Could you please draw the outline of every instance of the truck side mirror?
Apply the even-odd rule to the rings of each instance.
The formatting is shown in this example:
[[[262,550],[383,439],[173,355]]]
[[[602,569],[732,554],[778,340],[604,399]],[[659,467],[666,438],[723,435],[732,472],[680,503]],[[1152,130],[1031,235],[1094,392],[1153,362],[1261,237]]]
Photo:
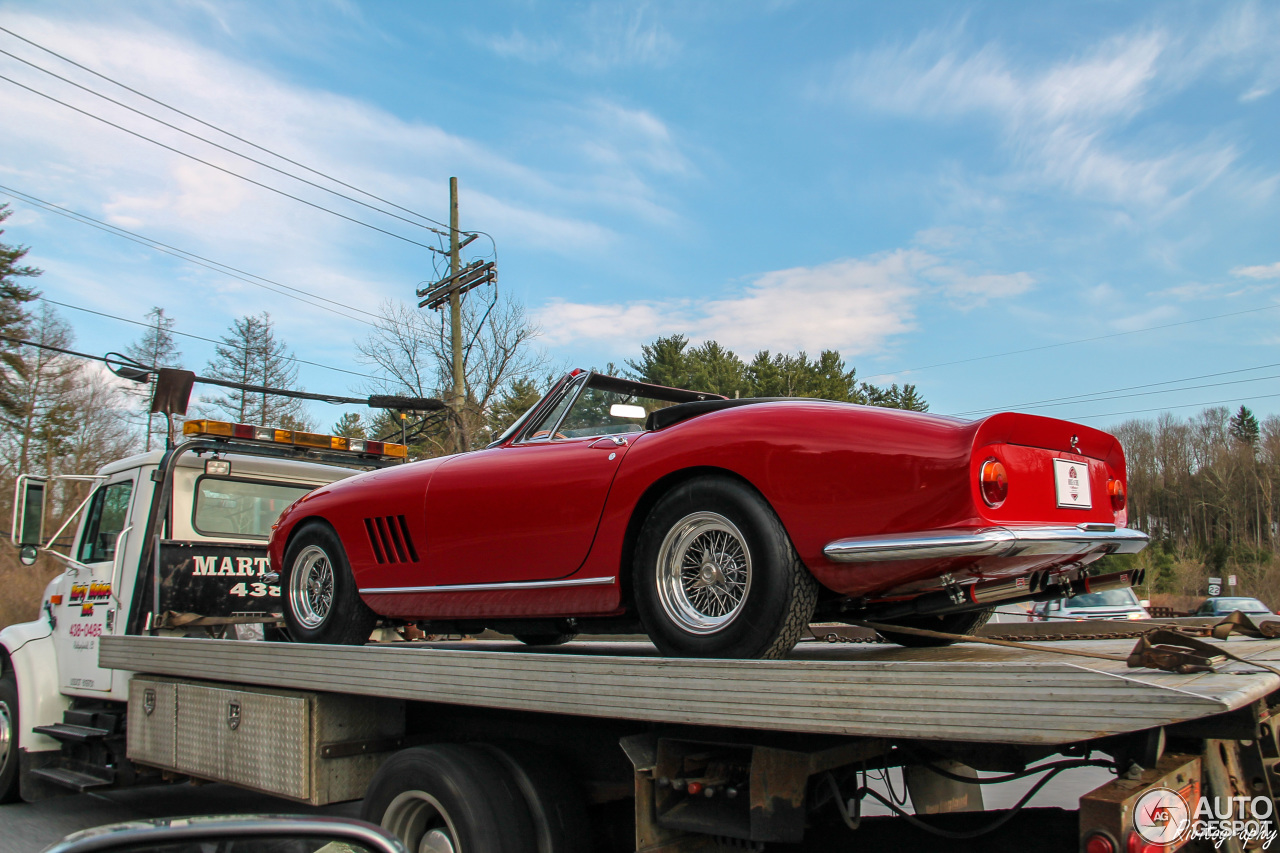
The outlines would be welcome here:
[[[34,551],[43,544],[45,507],[48,482],[45,478],[24,475],[18,478],[14,508],[13,543],[20,548],[23,563],[27,565],[34,563]],[[32,553],[30,563],[26,560],[28,547]]]

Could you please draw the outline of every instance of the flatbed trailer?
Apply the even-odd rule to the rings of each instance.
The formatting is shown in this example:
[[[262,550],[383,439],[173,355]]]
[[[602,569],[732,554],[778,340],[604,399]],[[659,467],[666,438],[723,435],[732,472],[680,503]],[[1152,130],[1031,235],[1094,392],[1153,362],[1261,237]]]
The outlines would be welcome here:
[[[314,804],[351,798],[398,754],[450,744],[487,743],[555,768],[557,790],[569,780],[589,809],[608,808],[618,850],[689,852],[724,845],[761,850],[768,844],[803,845],[822,824],[858,823],[847,797],[868,768],[903,767],[916,815],[981,810],[975,770],[1015,773],[1055,755],[1079,762],[1094,754],[1106,755],[1118,778],[1082,798],[1078,838],[1056,840],[1057,850],[1175,850],[1134,844],[1133,802],[1153,787],[1239,798],[1280,794],[1280,748],[1271,722],[1280,676],[1257,665],[1280,666],[1280,642],[1234,638],[1213,644],[1245,660],[1219,660],[1212,671],[1183,674],[1126,666],[1133,640],[1085,640],[1036,644],[1027,650],[966,643],[944,648],[909,649],[889,644],[808,642],[781,661],[665,659],[647,643],[588,641],[534,652],[515,642],[467,641],[372,644],[360,647],[128,636],[102,639],[101,666],[132,674],[128,757],[142,764],[199,778],[212,749],[225,772],[208,776]],[[313,735],[267,736],[258,715],[277,715],[288,698],[303,702]],[[634,816],[634,835],[621,842],[616,829],[623,812]],[[357,720],[380,722],[350,738],[334,733]],[[605,842],[597,824],[593,848],[569,843],[539,849],[598,849]],[[547,820],[536,796],[530,799],[535,822]],[[264,765],[279,767],[278,780],[261,774]]]

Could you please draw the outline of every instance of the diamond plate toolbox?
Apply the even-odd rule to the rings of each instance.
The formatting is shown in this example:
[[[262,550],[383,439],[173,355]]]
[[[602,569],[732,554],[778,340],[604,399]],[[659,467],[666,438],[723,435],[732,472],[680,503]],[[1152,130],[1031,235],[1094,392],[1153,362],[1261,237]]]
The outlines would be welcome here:
[[[404,703],[400,701],[301,691],[254,688],[188,680],[134,676],[131,682],[128,722],[128,757],[133,761],[209,780],[216,780],[317,805],[360,798],[377,767],[404,736]]]

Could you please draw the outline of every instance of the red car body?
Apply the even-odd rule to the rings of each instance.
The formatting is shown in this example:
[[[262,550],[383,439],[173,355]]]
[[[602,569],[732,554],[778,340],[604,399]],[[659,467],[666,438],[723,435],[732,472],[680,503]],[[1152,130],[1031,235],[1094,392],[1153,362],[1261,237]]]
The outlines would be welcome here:
[[[270,542],[272,564],[279,570],[293,532],[310,519],[324,519],[340,536],[361,599],[379,616],[428,621],[614,617],[629,613],[630,577],[638,532],[656,501],[682,481],[712,473],[750,484],[779,518],[799,558],[821,587],[821,602],[848,601],[866,607],[984,581],[1070,573],[1106,553],[1139,550],[1147,537],[1126,527],[1124,454],[1116,438],[1099,430],[1050,418],[1004,413],[973,421],[913,412],[807,399],[689,404],[704,411],[658,428],[616,436],[526,441],[519,432],[485,449],[363,474],[316,489],[283,513]],[[1053,460],[1067,460],[1087,480],[1092,498],[1089,508],[1059,506]],[[980,490],[983,464],[994,459],[1002,463],[1008,478],[1007,499],[992,507]]]

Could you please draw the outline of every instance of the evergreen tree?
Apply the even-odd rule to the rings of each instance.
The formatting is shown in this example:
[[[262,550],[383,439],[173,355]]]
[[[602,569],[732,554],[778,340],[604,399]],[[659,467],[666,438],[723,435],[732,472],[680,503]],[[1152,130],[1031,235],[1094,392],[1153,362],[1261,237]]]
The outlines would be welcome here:
[[[154,306],[146,316],[150,324],[139,338],[125,350],[125,355],[148,367],[181,368],[182,354],[175,341],[172,332],[174,320],[166,315],[163,308]],[[151,451],[154,436],[157,440],[167,435],[167,425],[162,419],[158,424],[150,409],[150,402],[154,394],[158,373],[153,373],[146,394],[147,426],[144,450]]]
[[[747,368],[739,357],[712,339],[685,353],[687,384],[680,386],[730,397],[741,396],[750,396],[750,384],[747,378]]]
[[[531,379],[518,378],[500,392],[490,410],[488,420],[493,436],[499,435],[541,399],[542,393]]]
[[[299,388],[297,366],[285,343],[276,337],[272,320],[265,311],[261,316],[245,316],[234,321],[229,331],[215,348],[215,358],[208,363],[207,372],[211,378],[274,389],[295,390]],[[302,401],[265,392],[227,389],[224,395],[209,400],[207,404],[219,409],[228,417],[242,423],[250,423],[306,431],[314,430]]]
[[[689,360],[686,351],[689,341],[684,335],[676,334],[666,337],[659,337],[652,344],[642,345],[642,357],[636,361],[628,360],[627,365],[631,370],[633,378],[649,383],[679,388],[687,388],[690,384]]]
[[[368,431],[360,414],[353,412],[346,412],[334,424],[331,429],[331,434],[341,437],[363,439],[369,438]]]
[[[21,261],[28,251],[27,247],[10,245],[0,242],[0,337],[25,339],[29,329],[30,317],[25,305],[38,297],[37,291],[20,283],[20,279],[38,277],[42,271],[29,265],[22,265]],[[25,378],[24,360],[18,345],[9,340],[0,339],[0,417],[10,424],[16,424],[21,418],[21,405],[17,398]],[[0,204],[0,224],[13,215],[7,204]]]
[[[1258,420],[1247,407],[1241,405],[1240,409],[1230,420],[1228,429],[1231,436],[1235,441],[1252,447],[1257,445],[1260,437],[1260,426]]]

